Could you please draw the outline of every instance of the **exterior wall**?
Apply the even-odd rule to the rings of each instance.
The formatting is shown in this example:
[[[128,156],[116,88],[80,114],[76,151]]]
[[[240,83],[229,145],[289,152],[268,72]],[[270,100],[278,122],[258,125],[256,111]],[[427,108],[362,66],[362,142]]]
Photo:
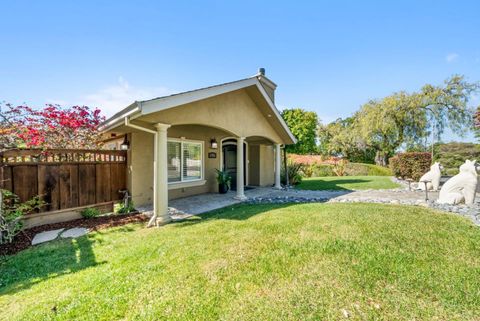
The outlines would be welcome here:
[[[260,186],[260,145],[249,145],[249,185],[256,186]]]
[[[130,148],[128,156],[128,187],[132,195],[132,199],[135,205],[139,206],[153,203],[153,167],[154,135],[146,132],[134,132],[130,134]]]
[[[273,185],[275,181],[274,174],[274,147],[271,145],[260,145],[260,171],[259,175],[260,181],[260,186],[269,186]]]
[[[204,124],[211,127],[223,129],[238,137],[245,137],[258,136],[268,138],[271,142],[282,143],[284,142],[267,120],[267,116],[263,114],[255,103],[244,90],[240,90],[224,94],[207,99],[169,109],[152,114],[142,116],[141,119],[149,123],[165,123],[173,125],[192,124]]]

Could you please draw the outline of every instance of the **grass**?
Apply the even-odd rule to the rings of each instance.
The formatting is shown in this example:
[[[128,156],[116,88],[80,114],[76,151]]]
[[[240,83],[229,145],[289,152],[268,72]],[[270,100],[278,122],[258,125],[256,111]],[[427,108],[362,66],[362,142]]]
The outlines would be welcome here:
[[[143,225],[132,225],[100,231],[75,240],[61,240],[29,249],[9,258],[0,265],[0,320],[160,320],[331,320],[344,319],[347,314],[350,320],[477,320],[480,313],[480,230],[465,219],[423,208],[373,204],[300,204],[296,205],[241,205],[212,212],[201,219],[193,219],[159,228],[146,229]]]
[[[337,177],[339,176],[332,177],[323,177],[305,178],[297,187],[298,189],[311,190],[354,190],[377,189],[390,189],[400,187],[399,185],[395,183],[388,176],[347,176]]]

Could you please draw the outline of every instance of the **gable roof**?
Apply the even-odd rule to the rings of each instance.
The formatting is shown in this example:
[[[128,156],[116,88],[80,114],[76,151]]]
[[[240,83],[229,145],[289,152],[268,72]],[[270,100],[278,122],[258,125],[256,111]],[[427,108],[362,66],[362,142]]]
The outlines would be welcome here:
[[[277,86],[272,81],[262,75],[255,75],[255,76],[239,80],[179,93],[141,101],[136,101],[130,105],[115,114],[104,122],[100,128],[103,131],[108,131],[120,126],[124,123],[124,118],[129,116],[133,119],[143,115],[146,115],[163,110],[205,99],[244,88],[256,86],[260,92],[278,121],[279,121],[286,133],[293,143],[296,143],[296,140],[283,119],[261,82],[266,82],[271,86]]]

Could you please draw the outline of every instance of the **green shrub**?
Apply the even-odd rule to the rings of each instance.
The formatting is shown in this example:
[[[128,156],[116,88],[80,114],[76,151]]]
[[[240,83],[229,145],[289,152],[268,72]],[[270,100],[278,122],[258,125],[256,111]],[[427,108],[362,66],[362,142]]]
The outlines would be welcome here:
[[[376,165],[372,164],[356,163],[349,163],[348,165],[347,163],[346,175],[349,176],[393,176],[392,172],[389,168]]]
[[[459,169],[457,168],[448,168],[444,170],[444,173],[449,176],[454,176],[458,174],[459,173]]]
[[[452,142],[450,143],[439,143],[434,146],[434,161],[440,162],[443,167],[446,174],[449,175],[453,175],[457,174],[459,170],[459,166],[463,164],[466,159],[474,160],[475,159],[480,160],[480,144],[468,143]]]
[[[289,184],[292,185],[297,185],[302,181],[303,169],[304,165],[300,163],[294,163],[290,160],[287,165]],[[285,166],[282,167],[281,176],[281,180],[282,184],[286,185],[286,179]]]
[[[406,153],[400,153],[389,159],[390,167],[394,175],[401,178],[405,179],[410,178],[408,179],[418,180],[424,174],[429,171],[431,164],[431,154],[426,152],[408,152]]]
[[[128,203],[128,205],[125,205],[122,201],[122,204],[121,202],[117,211],[118,214],[127,214],[132,213],[137,211],[134,206],[133,201],[129,200]]]
[[[371,164],[357,163],[346,163],[344,175],[347,176],[393,176],[392,172],[389,168]],[[314,164],[310,165],[305,165],[302,171],[304,177],[321,177],[336,176],[334,165],[328,164]]]
[[[337,162],[334,163],[333,168],[334,173],[338,176],[345,176],[346,174],[346,170],[348,161],[342,159]]]
[[[313,167],[313,172],[312,176],[315,177],[335,176],[333,165],[327,164],[314,164]]]
[[[23,216],[43,207],[45,203],[38,195],[25,202],[21,202],[17,195],[7,190],[0,189],[0,244],[11,243],[16,235],[23,229]]]
[[[82,217],[87,218],[91,218],[98,217],[100,215],[100,211],[96,208],[92,208],[94,207],[90,208],[86,208],[81,211],[81,213]]]

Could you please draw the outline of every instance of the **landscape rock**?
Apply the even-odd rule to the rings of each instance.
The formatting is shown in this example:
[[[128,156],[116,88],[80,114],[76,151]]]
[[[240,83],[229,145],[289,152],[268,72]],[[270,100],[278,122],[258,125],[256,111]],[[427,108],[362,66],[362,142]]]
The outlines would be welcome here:
[[[62,228],[60,229],[52,230],[39,233],[35,235],[32,241],[32,245],[35,245],[54,240],[54,238],[55,240],[64,229]]]
[[[67,230],[60,235],[63,238],[76,238],[87,234],[88,233],[88,229],[81,227],[75,227],[77,228],[72,228]]]

